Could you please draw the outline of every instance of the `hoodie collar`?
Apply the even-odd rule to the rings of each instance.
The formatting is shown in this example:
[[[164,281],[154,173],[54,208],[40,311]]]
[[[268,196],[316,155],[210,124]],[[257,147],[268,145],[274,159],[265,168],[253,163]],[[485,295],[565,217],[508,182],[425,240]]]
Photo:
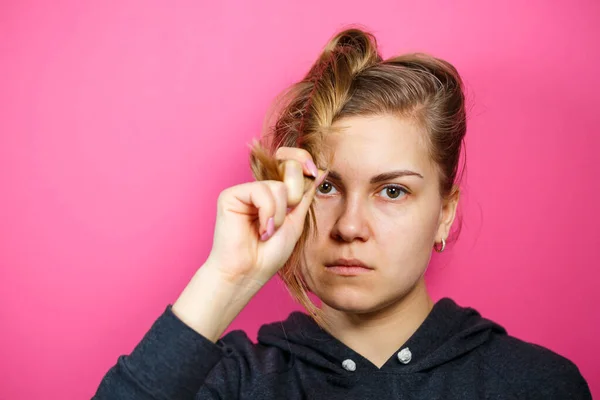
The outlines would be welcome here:
[[[459,307],[451,298],[441,298],[434,306],[424,321],[406,343],[394,352],[380,370],[367,359],[344,344],[323,329],[307,314],[299,311],[292,312],[285,321],[263,325],[258,333],[258,341],[263,344],[277,347],[299,359],[339,374],[353,374],[366,371],[379,371],[393,373],[411,373],[438,366],[471,351],[489,340],[492,333],[506,334],[505,328],[483,317],[475,309]]]

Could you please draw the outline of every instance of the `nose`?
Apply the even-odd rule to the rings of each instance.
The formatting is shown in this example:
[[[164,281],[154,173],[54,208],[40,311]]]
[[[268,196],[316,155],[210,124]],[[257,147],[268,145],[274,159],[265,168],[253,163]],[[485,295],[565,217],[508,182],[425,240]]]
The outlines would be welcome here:
[[[331,232],[331,236],[334,240],[347,242],[351,242],[356,240],[363,241],[367,241],[370,236],[370,231],[368,223],[368,210],[364,200],[357,195],[346,196],[339,206],[338,216]]]

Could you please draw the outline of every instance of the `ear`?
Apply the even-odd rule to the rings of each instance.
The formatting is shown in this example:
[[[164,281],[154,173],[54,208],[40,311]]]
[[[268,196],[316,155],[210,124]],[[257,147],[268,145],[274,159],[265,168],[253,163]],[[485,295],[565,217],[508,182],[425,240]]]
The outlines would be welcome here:
[[[438,224],[438,229],[435,238],[435,243],[440,243],[442,239],[447,240],[451,228],[456,216],[456,213],[460,196],[460,190],[457,186],[453,186],[452,194],[445,199],[443,201]]]

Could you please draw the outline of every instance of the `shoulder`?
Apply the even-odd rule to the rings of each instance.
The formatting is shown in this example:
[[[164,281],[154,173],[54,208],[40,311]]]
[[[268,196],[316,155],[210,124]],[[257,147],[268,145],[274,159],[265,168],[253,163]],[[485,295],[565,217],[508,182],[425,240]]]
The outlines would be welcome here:
[[[588,385],[575,364],[567,358],[543,346],[525,341],[509,335],[493,335],[491,339],[486,346],[482,346],[479,351],[487,368],[509,387],[506,388],[520,398],[529,398],[534,394],[536,398],[553,399],[573,398],[584,399],[592,399]]]
[[[268,346],[261,343],[257,343],[251,340],[245,331],[241,330],[233,330],[222,337],[216,344],[222,349],[224,356],[230,363],[241,364],[256,373],[264,374],[283,370],[288,368],[290,359],[286,354],[276,347],[272,346]]]

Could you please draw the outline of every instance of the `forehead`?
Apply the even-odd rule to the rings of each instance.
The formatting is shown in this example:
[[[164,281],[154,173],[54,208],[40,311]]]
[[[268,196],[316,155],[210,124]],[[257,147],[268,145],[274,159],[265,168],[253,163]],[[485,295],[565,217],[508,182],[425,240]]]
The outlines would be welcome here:
[[[326,137],[326,141],[330,148],[335,151],[332,169],[367,169],[379,172],[397,168],[408,168],[425,175],[429,175],[431,167],[423,129],[410,120],[390,115],[382,115],[380,116],[366,116],[349,117],[336,121],[332,126],[337,130]]]

